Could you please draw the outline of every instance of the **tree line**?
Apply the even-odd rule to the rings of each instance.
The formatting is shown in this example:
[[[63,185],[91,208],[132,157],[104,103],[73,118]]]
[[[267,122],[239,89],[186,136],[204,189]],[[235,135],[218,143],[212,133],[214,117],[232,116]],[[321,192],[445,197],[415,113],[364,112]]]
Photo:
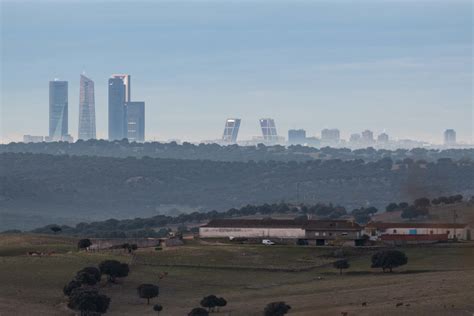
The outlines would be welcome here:
[[[0,145],[0,152],[23,152],[61,155],[65,154],[74,155],[103,156],[124,158],[129,156],[138,157],[146,156],[156,158],[189,159],[224,161],[266,161],[270,160],[279,161],[304,161],[318,159],[336,159],[347,160],[362,159],[366,161],[374,161],[389,157],[394,161],[408,158],[416,160],[436,161],[441,158],[450,158],[455,160],[466,159],[474,160],[474,149],[451,149],[443,150],[419,148],[390,150],[382,149],[377,150],[371,147],[353,150],[346,148],[339,148],[325,147],[319,148],[294,145],[287,147],[279,145],[267,146],[260,144],[256,146],[241,146],[235,145],[221,146],[217,144],[192,144],[185,141],[181,146],[175,142],[163,143],[157,142],[135,143],[125,139],[116,141],[96,140],[79,140],[74,143],[63,142],[33,143],[14,143]]]
[[[103,214],[111,214],[115,217],[129,216],[131,212],[138,215],[155,213],[163,206],[185,207],[195,209],[223,211],[230,208],[237,208],[247,204],[256,204],[285,202],[310,204],[335,202],[349,209],[368,204],[378,208],[385,207],[389,202],[407,200],[417,196],[431,197],[456,193],[473,194],[474,162],[443,159],[433,162],[406,160],[397,163],[387,158],[371,162],[359,160],[314,160],[303,162],[227,162],[196,160],[158,159],[144,157],[139,159],[131,157],[122,159],[106,157],[67,156],[36,154],[4,153],[0,155],[0,210],[3,204],[12,213],[19,214],[26,206],[43,216],[54,214],[59,217],[84,216],[93,220]]]

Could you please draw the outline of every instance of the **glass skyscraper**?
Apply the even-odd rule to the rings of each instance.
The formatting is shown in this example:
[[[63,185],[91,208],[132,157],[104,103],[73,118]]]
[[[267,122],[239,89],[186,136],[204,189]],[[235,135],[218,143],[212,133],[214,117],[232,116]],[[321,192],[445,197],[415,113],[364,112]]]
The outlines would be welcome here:
[[[130,101],[130,75],[112,75],[108,82],[108,136],[109,140],[120,140],[127,137],[126,111],[126,107],[125,103]]]
[[[94,82],[90,79],[83,75],[81,75],[80,78],[79,111],[78,139],[87,140],[96,138],[95,106],[94,87]]]
[[[236,143],[240,126],[241,120],[242,119],[238,119],[232,118],[226,120],[225,127],[222,139],[224,142],[231,143]]]
[[[127,130],[127,134],[126,138],[131,142],[144,142],[145,138],[145,102],[133,101],[135,102],[126,102],[126,116]]]
[[[61,81],[55,80],[49,82],[49,139],[52,141],[57,141],[61,140],[68,135],[68,81]]]
[[[278,137],[274,119],[269,118],[265,118],[259,120],[262,133],[263,139],[268,142],[276,142],[280,139]]]

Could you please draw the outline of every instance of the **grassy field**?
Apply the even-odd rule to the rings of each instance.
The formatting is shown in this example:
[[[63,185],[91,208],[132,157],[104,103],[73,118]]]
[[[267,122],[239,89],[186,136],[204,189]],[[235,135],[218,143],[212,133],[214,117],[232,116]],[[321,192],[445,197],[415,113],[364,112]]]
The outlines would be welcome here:
[[[157,251],[153,249],[139,249],[134,257],[122,252],[87,253],[76,251],[74,239],[30,235],[1,235],[0,242],[0,315],[74,315],[66,307],[66,299],[62,293],[62,287],[74,276],[75,272],[85,266],[96,265],[104,259],[114,258],[131,264],[131,274],[112,287],[103,283],[101,290],[112,298],[108,315],[156,315],[136,293],[137,286],[142,283],[157,283],[160,287],[160,296],[152,302],[162,304],[164,309],[161,315],[185,315],[192,308],[198,306],[201,298],[209,294],[215,294],[226,298],[229,304],[216,315],[261,315],[265,305],[272,301],[283,300],[292,306],[291,315],[340,315],[343,311],[351,315],[473,315],[474,308],[474,245],[467,244],[404,248],[410,263],[391,274],[370,269],[371,250],[351,251],[350,256],[351,267],[341,276],[331,266],[333,249],[312,247],[245,245],[212,245],[192,242],[184,246]],[[25,252],[39,249],[54,250],[55,254],[43,257],[28,257]],[[167,276],[160,280],[158,275],[167,271]],[[402,302],[403,306],[395,307]]]

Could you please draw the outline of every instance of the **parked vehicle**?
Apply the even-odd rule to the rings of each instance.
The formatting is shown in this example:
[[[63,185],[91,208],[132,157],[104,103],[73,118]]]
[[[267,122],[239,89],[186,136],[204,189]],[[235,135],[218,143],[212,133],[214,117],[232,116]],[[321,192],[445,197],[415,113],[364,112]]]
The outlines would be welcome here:
[[[268,239],[263,239],[262,242],[262,244],[267,245],[274,245],[276,244],[272,241]]]

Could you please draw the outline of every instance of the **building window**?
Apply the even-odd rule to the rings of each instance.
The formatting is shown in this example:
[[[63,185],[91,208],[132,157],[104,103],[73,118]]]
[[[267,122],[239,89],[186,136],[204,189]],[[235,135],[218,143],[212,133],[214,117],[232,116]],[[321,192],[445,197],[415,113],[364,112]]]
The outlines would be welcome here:
[[[395,229],[393,229],[393,234],[396,234],[397,232],[397,230]]]
[[[323,232],[323,236],[326,236],[326,232]]]
[[[433,234],[433,230],[432,231],[431,229],[430,234]]]
[[[319,232],[315,232],[315,236],[319,236]]]
[[[330,236],[334,235],[330,232],[329,235]]]
[[[346,232],[342,232],[341,236],[342,234],[342,236],[346,236],[349,234]]]

